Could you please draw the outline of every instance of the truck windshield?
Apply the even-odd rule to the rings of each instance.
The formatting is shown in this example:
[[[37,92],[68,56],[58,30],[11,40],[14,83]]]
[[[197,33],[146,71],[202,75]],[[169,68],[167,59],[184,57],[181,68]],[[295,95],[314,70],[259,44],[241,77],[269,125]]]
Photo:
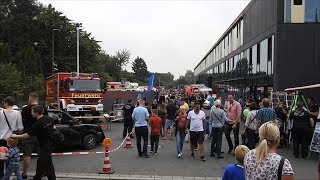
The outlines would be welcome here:
[[[69,81],[69,91],[74,92],[100,92],[102,91],[101,88],[100,80],[71,80],[73,81]]]

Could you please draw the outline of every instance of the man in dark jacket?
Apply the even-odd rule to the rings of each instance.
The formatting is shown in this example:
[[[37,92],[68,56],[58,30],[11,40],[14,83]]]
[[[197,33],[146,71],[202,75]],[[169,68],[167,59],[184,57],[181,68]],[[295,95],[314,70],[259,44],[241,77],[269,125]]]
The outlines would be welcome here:
[[[124,121],[123,138],[125,138],[127,134],[127,133],[131,133],[132,131],[133,127],[133,123],[132,114],[135,107],[132,104],[132,99],[129,99],[128,102],[122,109],[124,112]],[[133,138],[132,134],[131,134],[131,138]]]

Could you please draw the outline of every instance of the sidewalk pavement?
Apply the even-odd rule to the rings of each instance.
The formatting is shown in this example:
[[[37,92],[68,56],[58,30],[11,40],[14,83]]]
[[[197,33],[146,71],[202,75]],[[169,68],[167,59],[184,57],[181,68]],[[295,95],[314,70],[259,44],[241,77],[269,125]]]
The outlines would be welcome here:
[[[65,179],[72,180],[84,180],[82,179],[91,180],[97,180],[101,179],[106,180],[221,180],[221,178],[209,177],[195,177],[175,176],[160,176],[140,175],[131,175],[107,174],[98,174],[74,173],[56,173],[57,180],[67,180]],[[33,172],[29,173],[29,177],[34,177],[32,176],[36,173]]]

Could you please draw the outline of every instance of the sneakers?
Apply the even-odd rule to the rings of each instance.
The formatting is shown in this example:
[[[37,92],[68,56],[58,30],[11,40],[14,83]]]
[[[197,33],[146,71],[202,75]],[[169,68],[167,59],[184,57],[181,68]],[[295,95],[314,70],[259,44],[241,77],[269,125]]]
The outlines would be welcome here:
[[[147,155],[142,155],[143,158],[149,158],[151,156]]]
[[[198,148],[195,148],[195,151],[198,151]]]
[[[181,158],[182,154],[180,154],[182,153],[178,154],[178,158]]]
[[[206,158],[203,156],[201,156],[200,160],[202,161],[206,161]]]
[[[155,155],[158,155],[156,151],[152,153]]]
[[[151,149],[149,152],[152,153],[155,151]]]
[[[191,157],[194,158],[194,153],[191,153]]]

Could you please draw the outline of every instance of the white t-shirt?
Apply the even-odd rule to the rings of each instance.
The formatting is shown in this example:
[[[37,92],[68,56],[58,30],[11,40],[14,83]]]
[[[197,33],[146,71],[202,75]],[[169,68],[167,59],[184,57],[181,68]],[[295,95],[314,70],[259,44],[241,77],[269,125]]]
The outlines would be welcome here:
[[[188,117],[187,117],[190,121],[190,131],[196,131],[194,132],[204,131],[203,126],[203,119],[207,118],[206,117],[204,112],[200,110],[198,114],[195,114],[194,110],[193,110],[188,113]]]
[[[264,162],[260,165],[256,162],[256,151],[255,149],[250,151],[245,155],[244,162],[246,180],[277,180],[278,178],[278,168],[280,163],[281,157],[281,156],[275,153],[268,153]],[[287,159],[285,159],[282,172],[282,175],[293,175],[294,173],[290,163]]]

